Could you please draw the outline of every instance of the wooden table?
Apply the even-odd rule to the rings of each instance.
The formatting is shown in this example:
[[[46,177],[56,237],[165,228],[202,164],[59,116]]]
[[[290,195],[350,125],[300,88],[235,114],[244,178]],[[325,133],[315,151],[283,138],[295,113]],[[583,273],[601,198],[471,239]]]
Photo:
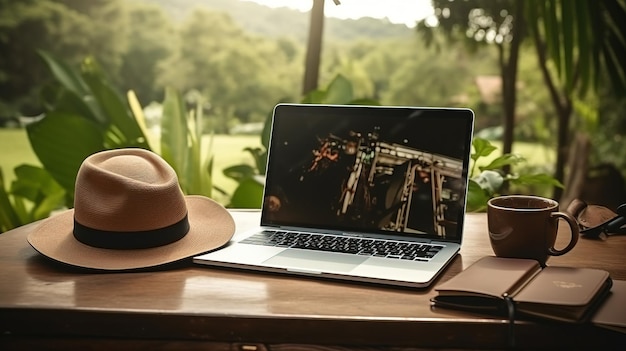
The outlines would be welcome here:
[[[433,289],[406,289],[273,274],[265,274],[204,267],[185,262],[166,271],[150,272],[94,274],[66,268],[43,258],[28,245],[26,237],[36,223],[0,235],[0,350],[47,347],[47,349],[119,349],[288,350],[329,350],[334,345],[342,350],[418,348],[479,349],[508,347],[508,326],[505,320],[488,316],[431,308],[429,300],[435,294]],[[575,348],[604,349],[626,344],[626,335],[588,324],[582,325],[546,322],[517,321],[514,330],[518,346],[525,349],[534,348],[562,349]],[[573,251],[563,256],[550,258],[547,264],[599,268],[609,271],[613,279],[626,280],[626,236],[614,236],[605,241],[581,239]],[[481,257],[492,254],[487,235],[485,214],[469,214],[466,219],[464,240],[461,253],[435,284],[445,281]],[[238,225],[237,236],[258,222],[259,212],[232,211]]]

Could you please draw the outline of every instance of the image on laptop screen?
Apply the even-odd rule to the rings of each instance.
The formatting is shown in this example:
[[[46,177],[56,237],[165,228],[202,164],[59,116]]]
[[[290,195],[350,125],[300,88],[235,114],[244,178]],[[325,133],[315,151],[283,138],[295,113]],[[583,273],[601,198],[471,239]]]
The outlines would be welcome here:
[[[462,229],[473,119],[467,117],[472,111],[461,109],[441,109],[390,107],[358,107],[337,109],[331,106],[292,109],[290,105],[279,105],[275,113],[263,205],[262,224],[337,230],[352,232],[389,233],[450,240],[458,240]]]

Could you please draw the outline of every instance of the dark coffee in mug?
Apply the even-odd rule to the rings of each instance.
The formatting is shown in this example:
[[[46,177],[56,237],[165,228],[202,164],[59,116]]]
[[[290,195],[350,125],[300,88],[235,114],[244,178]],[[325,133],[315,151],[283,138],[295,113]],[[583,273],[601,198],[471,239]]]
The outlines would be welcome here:
[[[558,210],[559,206],[558,202],[551,199],[536,196],[514,195],[495,197],[488,201],[487,213],[488,217],[488,226],[490,242],[494,252],[498,257],[527,258],[538,260],[544,266],[549,256],[558,256],[567,253],[576,245],[579,234],[578,224],[570,214]],[[565,248],[558,250],[554,247],[556,240],[559,219],[563,219],[569,226],[571,233],[571,239]]]

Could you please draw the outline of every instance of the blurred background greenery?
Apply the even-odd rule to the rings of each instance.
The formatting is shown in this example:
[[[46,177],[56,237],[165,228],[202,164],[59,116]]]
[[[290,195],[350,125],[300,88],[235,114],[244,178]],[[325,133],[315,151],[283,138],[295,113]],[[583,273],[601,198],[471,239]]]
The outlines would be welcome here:
[[[314,12],[303,12],[286,8],[269,8],[250,1],[216,0],[24,0],[20,1],[0,0],[0,136],[2,184],[8,202],[15,201],[14,168],[24,163],[42,167],[41,156],[34,151],[25,126],[36,124],[68,101],[62,97],[68,86],[61,77],[70,70],[83,73],[86,83],[92,82],[89,72],[98,71],[97,75],[128,107],[130,117],[144,122],[145,132],[160,136],[168,89],[179,95],[186,121],[203,121],[188,135],[202,134],[201,152],[212,162],[209,174],[214,191],[209,195],[225,205],[237,207],[232,197],[244,178],[264,172],[259,166],[264,152],[262,133],[272,107],[279,102],[329,102],[330,97],[314,93],[329,89],[339,76],[349,82],[341,87],[345,99],[330,102],[340,103],[366,101],[387,105],[455,106],[470,107],[476,112],[476,136],[492,141],[503,153],[520,153],[527,162],[507,166],[506,172],[551,174],[567,186],[563,189],[528,183],[505,191],[541,194],[558,198],[568,191],[568,176],[579,171],[589,185],[608,172],[621,179],[608,192],[619,197],[626,191],[622,180],[626,174],[626,105],[623,67],[614,68],[606,57],[623,58],[625,37],[622,21],[626,6],[624,0],[607,0],[564,6],[562,1],[431,1],[433,11],[427,18],[415,13],[417,26],[413,28],[384,19],[367,18],[351,19],[323,18],[317,90],[303,89],[307,48],[314,34],[309,30],[320,23]],[[590,19],[602,18],[604,38],[587,37],[581,18],[588,6],[593,10]],[[576,163],[566,159],[580,133],[585,135],[591,146],[583,156],[586,162]],[[43,51],[65,66],[61,74],[42,58]],[[605,41],[622,50],[602,56]],[[132,99],[124,97],[132,90],[142,113],[132,108]],[[591,190],[580,189],[596,194],[607,191],[597,187]],[[321,0],[293,0],[320,5]],[[89,104],[88,94],[77,95]]]

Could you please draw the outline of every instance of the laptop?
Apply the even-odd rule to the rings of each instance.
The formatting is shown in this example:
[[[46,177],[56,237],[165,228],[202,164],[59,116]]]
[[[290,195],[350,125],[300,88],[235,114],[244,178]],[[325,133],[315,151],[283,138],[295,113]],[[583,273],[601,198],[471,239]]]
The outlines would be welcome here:
[[[462,240],[474,115],[471,109],[344,105],[280,104],[274,107],[260,224],[258,228],[237,236],[224,248],[195,257],[193,262],[204,265],[235,268],[411,287],[428,287],[459,252]]]

